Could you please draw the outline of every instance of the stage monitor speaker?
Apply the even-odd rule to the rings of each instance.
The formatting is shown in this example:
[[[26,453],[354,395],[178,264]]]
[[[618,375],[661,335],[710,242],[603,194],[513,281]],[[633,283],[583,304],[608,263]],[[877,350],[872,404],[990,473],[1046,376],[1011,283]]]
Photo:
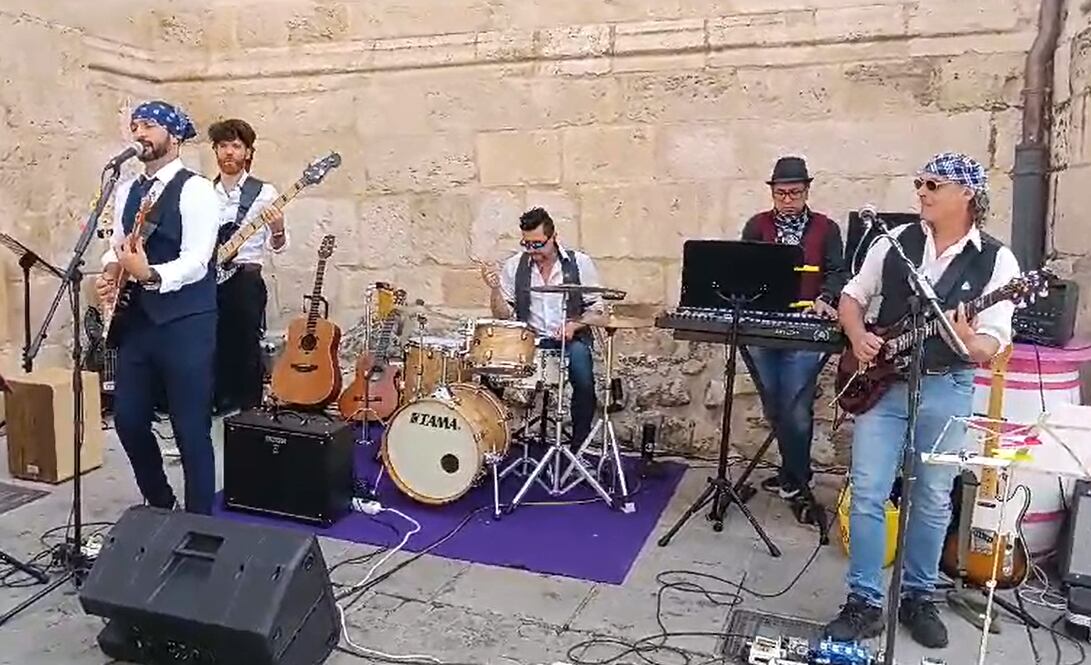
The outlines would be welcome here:
[[[1060,562],[1060,569],[1062,580],[1069,585],[1091,587],[1091,481],[1079,480],[1075,483],[1069,514],[1067,535],[1063,543]]]
[[[859,271],[871,242],[879,235],[876,229],[865,229],[858,211],[851,211],[848,218],[848,228],[846,236],[845,259],[849,264],[850,272],[854,275]],[[880,212],[879,215],[891,231],[900,226],[917,223],[921,220],[918,213],[910,213]]]
[[[27,374],[9,375],[6,379],[10,392],[5,395],[8,444],[8,463],[10,475],[22,479],[52,483],[63,482],[75,476],[74,433],[74,396],[72,384],[73,370],[61,367],[44,367]],[[102,466],[104,437],[102,425],[99,379],[97,374],[85,371],[82,375],[84,432],[81,454],[81,472],[85,473]]]
[[[278,527],[260,526],[182,512],[140,506],[129,509],[113,528],[78,597],[85,612],[110,621],[98,638],[104,654],[118,660],[169,665],[178,664],[316,665],[324,662],[340,639],[341,625],[324,558],[314,535]]]

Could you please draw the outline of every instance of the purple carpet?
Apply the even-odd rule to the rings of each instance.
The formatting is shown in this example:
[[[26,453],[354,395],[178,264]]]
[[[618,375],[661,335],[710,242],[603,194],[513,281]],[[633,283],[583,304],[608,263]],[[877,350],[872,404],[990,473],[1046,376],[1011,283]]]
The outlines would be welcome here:
[[[585,482],[562,497],[553,498],[536,483],[515,511],[496,521],[492,514],[492,480],[480,484],[456,502],[441,506],[424,505],[404,496],[384,473],[378,489],[378,498],[385,507],[397,509],[419,521],[422,529],[409,540],[405,550],[419,552],[454,530],[476,507],[489,506],[473,514],[468,523],[430,553],[444,558],[494,565],[611,584],[622,584],[674,492],[686,467],[674,462],[657,462],[646,478],[638,477],[638,460],[630,460],[627,476],[637,511],[628,514],[610,508],[601,500],[579,505],[545,506],[527,505],[536,501],[571,501],[597,497]],[[297,522],[225,510],[218,497],[216,513],[225,518],[301,529],[326,537],[380,546],[396,545],[409,525],[397,515],[385,514],[373,517],[353,512],[329,528],[320,528]],[[380,465],[372,459],[375,447],[356,446],[356,476],[373,484]],[[500,503],[511,502],[523,480],[511,474],[501,482]]]

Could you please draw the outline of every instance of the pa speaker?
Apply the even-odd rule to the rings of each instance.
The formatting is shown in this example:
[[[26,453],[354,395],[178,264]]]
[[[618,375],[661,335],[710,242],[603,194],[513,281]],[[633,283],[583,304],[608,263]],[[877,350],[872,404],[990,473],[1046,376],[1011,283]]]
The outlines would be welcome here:
[[[1081,479],[1075,483],[1069,517],[1067,536],[1062,547],[1060,564],[1062,580],[1069,585],[1091,587],[1091,482]]]
[[[340,622],[323,556],[315,536],[281,528],[251,525],[206,516],[137,506],[126,512],[111,532],[80,593],[81,606],[89,614],[110,620],[99,638],[100,649],[110,658],[157,665],[245,663],[249,665],[316,665],[324,662],[340,639]]]

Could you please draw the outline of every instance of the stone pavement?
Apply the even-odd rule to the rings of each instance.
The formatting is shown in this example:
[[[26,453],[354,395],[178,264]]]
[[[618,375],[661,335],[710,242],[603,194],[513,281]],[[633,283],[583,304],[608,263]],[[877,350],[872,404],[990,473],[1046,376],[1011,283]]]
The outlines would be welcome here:
[[[786,586],[814,551],[815,533],[798,525],[781,501],[758,495],[750,504],[785,554],[780,560],[771,558],[738,512],[733,510],[723,533],[717,534],[698,515],[664,548],[649,541],[623,586],[612,586],[425,556],[370,590],[347,614],[348,629],[354,643],[393,654],[431,654],[451,663],[546,664],[569,660],[568,649],[595,636],[632,640],[660,632],[656,622],[657,574],[667,570],[688,570],[743,582],[750,589],[771,595]],[[0,630],[0,663],[16,665],[102,665],[108,661],[94,643],[101,621],[83,614],[70,584],[57,591]],[[774,598],[745,597],[743,607],[825,621],[835,613],[843,599],[844,555],[835,544],[821,550],[811,567],[792,589]],[[689,665],[715,660],[729,612],[725,598],[671,589],[661,595],[661,619],[667,631],[704,633],[671,639],[670,644],[693,652]],[[47,529],[64,524],[70,508],[71,483],[53,489],[50,495],[0,516],[0,547],[20,556],[30,556],[43,548],[38,537]],[[87,522],[114,520],[138,499],[124,455],[111,432],[105,466],[86,477],[84,514]],[[991,640],[988,662],[1030,663],[1033,659],[1023,627],[1005,622],[1002,633]],[[694,468],[687,474],[653,537],[658,538],[679,516],[704,487],[709,468]],[[949,615],[953,646],[938,655],[951,665],[976,662],[978,637],[968,625]],[[373,549],[341,541],[323,540],[322,545],[328,565]],[[898,663],[917,665],[924,654],[902,632],[899,640]],[[339,568],[334,580],[348,584],[363,578],[371,563]],[[0,589],[0,610],[6,610],[32,591]],[[586,660],[608,659],[620,650],[606,643],[583,655]],[[1040,631],[1035,637],[1046,663],[1055,655],[1050,638]],[[327,662],[340,665],[359,661],[354,657],[336,652]],[[672,665],[685,665],[676,654],[660,653],[657,660]],[[689,577],[712,590],[727,590],[721,583]],[[822,494],[831,493],[836,479],[825,479]],[[178,485],[180,464],[171,464],[171,477]],[[629,653],[617,663],[635,663],[641,659]],[[398,554],[384,569],[406,557]],[[1070,663],[1074,652],[1066,651],[1064,658]],[[0,443],[0,458],[7,457]]]

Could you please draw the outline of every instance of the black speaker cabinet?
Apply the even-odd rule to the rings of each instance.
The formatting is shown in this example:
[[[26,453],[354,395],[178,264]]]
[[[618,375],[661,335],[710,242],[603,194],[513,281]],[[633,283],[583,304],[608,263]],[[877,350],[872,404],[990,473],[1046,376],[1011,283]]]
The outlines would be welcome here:
[[[113,528],[79,595],[81,604],[86,613],[108,619],[109,624],[99,637],[100,648],[111,658],[152,665],[245,663],[249,665],[317,665],[325,661],[340,638],[340,622],[324,558],[315,537],[296,530],[247,524],[205,516],[140,506],[129,509]]]
[[[1060,573],[1065,584],[1087,587],[1091,587],[1091,482],[1079,479],[1074,486],[1073,496],[1069,511],[1069,520],[1066,537],[1062,547],[1060,561]]]
[[[293,519],[323,526],[330,526],[350,510],[354,487],[353,456],[355,437],[353,428],[343,421],[332,419],[320,413],[307,413],[284,410],[252,409],[224,419],[224,505],[228,508]]]

